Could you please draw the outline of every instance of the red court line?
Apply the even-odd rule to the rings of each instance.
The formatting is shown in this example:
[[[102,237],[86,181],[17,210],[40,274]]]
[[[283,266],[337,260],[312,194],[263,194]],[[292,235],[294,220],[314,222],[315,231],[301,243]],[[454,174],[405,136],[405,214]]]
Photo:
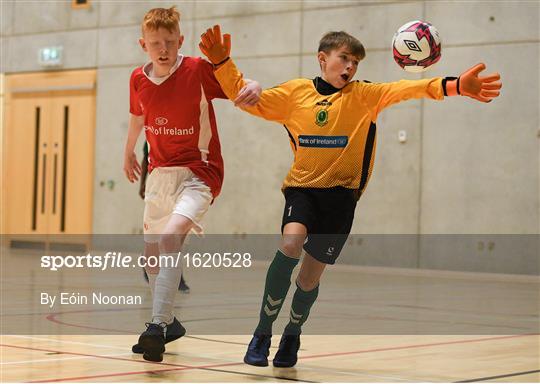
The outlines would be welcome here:
[[[40,348],[26,347],[4,344],[0,344],[0,346],[7,347],[30,350],[66,354],[71,355],[91,357],[112,360],[117,360],[140,363],[153,364],[164,366],[172,366],[176,368],[159,369],[140,371],[123,372],[107,374],[96,375],[76,377],[52,379],[33,380],[28,382],[34,383],[47,382],[55,382],[81,380],[97,378],[123,376],[161,372],[185,370],[211,368],[225,367],[230,366],[241,365],[244,363],[226,363],[203,366],[193,366],[169,363],[164,363],[152,362],[144,360],[137,360],[126,358],[122,358],[110,356],[105,356],[72,352],[67,352]]]
[[[233,363],[227,363],[198,366],[181,365],[179,364],[150,362],[143,360],[137,360],[125,358],[87,354],[72,352],[66,352],[46,349],[17,346],[5,344],[0,344],[0,346],[23,349],[66,354],[99,358],[113,360],[118,360],[141,363],[161,365],[162,366],[172,366],[177,368],[158,369],[152,370],[123,372],[108,374],[63,378],[37,380],[28,382],[56,382],[80,380],[98,378],[123,376],[161,372],[180,370],[207,369],[229,366],[243,365],[243,362]],[[303,356],[299,357],[300,360],[318,358],[330,357],[388,351],[438,346],[488,341],[533,336],[538,336],[540,334],[534,333],[535,334],[512,335],[491,337],[478,339],[460,340],[445,342],[407,345],[401,346],[359,350],[353,351]]]
[[[117,334],[121,335],[125,335],[127,331],[123,330],[119,330],[107,328],[101,328],[71,323],[65,322],[57,319],[56,316],[61,314],[63,313],[54,313],[47,316],[46,315],[46,320],[62,325],[63,325],[80,328],[95,330],[110,332],[117,332]],[[134,332],[129,332],[128,330],[127,334],[137,334]],[[85,313],[89,311],[87,311],[80,311],[78,312]]]
[[[497,340],[521,337],[530,336],[536,336],[540,335],[540,334],[533,333],[533,334],[512,335],[504,336],[499,336],[479,339],[461,340],[445,342],[436,343],[420,344],[404,346],[380,348],[376,349],[361,350],[346,352],[340,352],[324,354],[312,355],[303,357],[299,357],[299,359],[321,358],[326,357],[340,356],[373,352],[386,351],[408,349],[427,347],[446,345],[459,344],[479,342]]]
[[[43,383],[50,382],[73,381],[80,380],[93,379],[107,377],[123,376],[143,374],[162,373],[160,372],[177,371],[186,369],[188,368],[169,368],[169,369],[146,371],[138,371],[117,373],[111,374],[107,374],[88,376],[76,377],[56,379],[47,379],[41,380],[29,381],[29,383]]]
[[[202,367],[200,366],[194,366],[178,364],[170,363],[158,362],[154,362],[143,360],[136,360],[132,358],[125,358],[112,356],[108,356],[89,354],[73,352],[69,352],[49,349],[30,347],[26,347],[7,344],[0,344],[0,346],[13,348],[30,350],[53,353],[81,356],[99,358],[99,359],[116,360],[130,362],[161,365],[162,366],[168,366],[179,367],[183,369],[197,369]],[[241,363],[225,363],[216,365],[216,367],[220,366],[237,365]]]

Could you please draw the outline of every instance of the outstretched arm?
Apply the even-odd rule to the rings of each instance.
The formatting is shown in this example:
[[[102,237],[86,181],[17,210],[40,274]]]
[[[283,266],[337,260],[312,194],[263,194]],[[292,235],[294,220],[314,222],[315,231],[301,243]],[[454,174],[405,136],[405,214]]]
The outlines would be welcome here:
[[[235,105],[239,105],[243,109],[252,114],[273,121],[283,123],[287,120],[290,108],[289,97],[290,90],[285,84],[263,91],[257,104],[251,107],[245,106],[245,100],[250,97],[249,89],[252,85],[247,82],[230,58],[231,44],[231,38],[229,34],[222,35],[218,24],[201,35],[200,49],[205,56],[214,64],[215,70],[214,74],[228,98],[234,101]]]
[[[499,96],[502,85],[500,81],[500,75],[496,73],[483,77],[477,75],[485,68],[485,64],[478,64],[464,72],[459,78],[453,77],[416,80],[404,80],[388,83],[363,84],[361,88],[362,98],[368,105],[373,112],[375,117],[385,108],[396,103],[410,99],[419,98],[429,98],[438,100],[442,100],[445,96],[454,96],[461,95],[470,97],[482,102],[489,102],[494,98]]]

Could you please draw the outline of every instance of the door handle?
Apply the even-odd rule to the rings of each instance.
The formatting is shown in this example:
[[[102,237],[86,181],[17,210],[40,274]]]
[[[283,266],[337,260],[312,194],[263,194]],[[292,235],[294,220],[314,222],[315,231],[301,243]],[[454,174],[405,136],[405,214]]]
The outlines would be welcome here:
[[[67,172],[68,150],[68,142],[69,120],[69,106],[65,104],[64,109],[63,132],[62,159],[62,176],[61,199],[60,232],[65,232],[66,228],[66,202],[67,180]]]
[[[35,111],[35,127],[34,158],[33,180],[32,203],[32,229],[34,232],[37,228],[37,222],[38,200],[38,174],[39,154],[40,132],[40,115],[41,110],[40,106],[36,106]]]
[[[41,199],[41,213],[44,214],[45,212],[45,206],[46,184],[46,172],[47,166],[46,168],[47,155],[46,151],[47,145],[45,142],[43,145],[43,149],[44,153],[42,155],[42,186],[41,190],[42,194]]]
[[[54,152],[53,169],[53,182],[52,211],[53,215],[56,214],[57,196],[57,192],[58,170],[58,144],[56,141],[54,144],[54,148],[55,154]]]

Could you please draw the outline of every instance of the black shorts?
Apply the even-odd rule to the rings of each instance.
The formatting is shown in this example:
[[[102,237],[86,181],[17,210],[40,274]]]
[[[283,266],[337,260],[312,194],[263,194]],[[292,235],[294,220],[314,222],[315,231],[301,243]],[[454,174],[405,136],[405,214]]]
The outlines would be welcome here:
[[[354,190],[342,187],[324,188],[310,188],[288,187],[283,191],[286,201],[281,228],[282,232],[285,225],[291,222],[297,222],[306,226],[308,234],[304,247],[305,251],[319,261],[328,264],[334,264],[346,241],[352,226],[357,200]]]

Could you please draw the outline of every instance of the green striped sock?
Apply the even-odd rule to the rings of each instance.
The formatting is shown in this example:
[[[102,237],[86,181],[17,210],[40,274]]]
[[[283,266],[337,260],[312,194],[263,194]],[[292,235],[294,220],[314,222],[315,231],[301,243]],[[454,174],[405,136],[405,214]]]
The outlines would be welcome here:
[[[254,334],[272,335],[272,324],[277,318],[290,286],[292,273],[299,260],[295,258],[288,257],[285,254],[278,250],[274,259],[268,269],[262,303],[260,313],[260,319]]]
[[[319,285],[310,291],[303,291],[298,285],[294,295],[291,307],[289,322],[285,328],[284,334],[293,335],[299,335],[301,332],[301,327],[305,322],[309,316],[310,310],[318,295],[319,289]]]

